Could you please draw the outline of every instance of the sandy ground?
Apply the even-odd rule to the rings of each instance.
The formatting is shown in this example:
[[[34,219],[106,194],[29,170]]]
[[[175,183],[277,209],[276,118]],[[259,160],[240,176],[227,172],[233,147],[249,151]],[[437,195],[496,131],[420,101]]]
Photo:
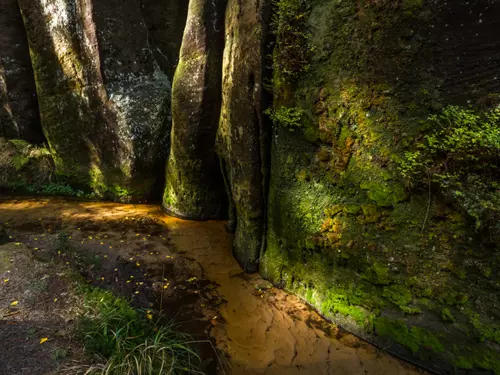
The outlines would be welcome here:
[[[78,266],[78,271],[86,277],[89,283],[111,289],[134,299],[136,305],[161,309],[171,316],[198,340],[210,338],[218,350],[216,356],[210,346],[201,349],[207,359],[205,369],[208,373],[237,374],[334,374],[391,375],[422,374],[423,372],[381,351],[326,321],[296,297],[274,287],[257,275],[244,274],[231,255],[231,236],[224,231],[224,222],[190,222],[166,216],[157,206],[74,201],[57,199],[23,199],[0,200],[0,224],[4,224],[12,240],[25,246],[35,254],[43,252],[60,232],[66,233],[72,246],[89,257],[97,257],[99,261],[77,261],[71,256],[59,254],[68,265]],[[2,295],[0,299],[0,306],[4,308],[11,302]],[[10,318],[0,316],[0,328]]]

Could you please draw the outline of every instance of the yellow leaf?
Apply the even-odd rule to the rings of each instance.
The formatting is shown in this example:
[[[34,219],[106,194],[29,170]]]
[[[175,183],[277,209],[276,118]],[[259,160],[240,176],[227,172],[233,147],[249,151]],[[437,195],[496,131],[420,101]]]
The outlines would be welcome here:
[[[48,338],[46,337],[40,339],[40,344],[42,344],[48,341]]]
[[[4,283],[10,282],[9,281],[8,277],[7,279],[4,279]]]
[[[16,301],[12,301],[10,305],[12,306],[16,306],[18,303],[17,299]]]
[[[146,317],[147,315],[147,319],[151,320],[153,318],[152,314],[147,314]]]

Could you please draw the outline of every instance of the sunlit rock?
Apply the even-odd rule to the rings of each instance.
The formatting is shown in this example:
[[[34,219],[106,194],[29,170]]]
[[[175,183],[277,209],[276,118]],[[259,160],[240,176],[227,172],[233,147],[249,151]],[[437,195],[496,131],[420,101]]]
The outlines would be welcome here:
[[[166,172],[166,186],[163,199],[163,205],[166,210],[178,216],[197,219],[217,218],[224,214],[223,209],[226,200],[220,166],[214,147],[220,112],[221,96],[222,56],[224,39],[224,13],[226,0],[191,0],[180,55],[180,60],[174,77],[172,99],[172,126],[171,149]]]
[[[71,182],[90,187],[97,195],[123,199],[147,196],[151,191],[160,174],[167,148],[170,82],[168,77],[156,61],[139,0],[125,3],[118,1],[94,2],[87,0],[40,0],[34,1],[20,0],[20,4],[29,41],[40,107],[41,122],[56,163],[57,173],[66,177]]]

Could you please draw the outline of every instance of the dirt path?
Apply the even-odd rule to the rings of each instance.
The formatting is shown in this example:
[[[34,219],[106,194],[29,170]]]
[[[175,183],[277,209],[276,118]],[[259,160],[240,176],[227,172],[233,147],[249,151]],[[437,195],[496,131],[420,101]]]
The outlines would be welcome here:
[[[237,374],[351,374],[374,375],[421,374],[422,372],[382,352],[327,322],[297,298],[273,287],[257,275],[244,275],[232,257],[230,248],[231,238],[225,231],[223,222],[189,222],[165,216],[157,206],[83,202],[53,199],[0,200],[0,220],[30,248],[42,248],[41,239],[24,234],[40,227],[48,236],[55,231],[64,230],[74,243],[90,252],[103,254],[103,268],[115,267],[113,263],[106,264],[107,259],[126,260],[119,272],[130,267],[129,274],[136,274],[132,283],[129,275],[116,274],[113,281],[104,280],[96,273],[89,272],[89,279],[98,284],[112,282],[130,290],[132,297],[139,299],[155,294],[163,308],[192,327],[191,331],[209,334],[223,354],[221,360],[226,366],[225,373]]]

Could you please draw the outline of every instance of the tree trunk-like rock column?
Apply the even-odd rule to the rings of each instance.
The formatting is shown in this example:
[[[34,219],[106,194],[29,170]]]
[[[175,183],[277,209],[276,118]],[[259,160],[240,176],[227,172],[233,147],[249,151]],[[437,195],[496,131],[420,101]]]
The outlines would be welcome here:
[[[230,216],[235,232],[233,251],[236,258],[242,267],[249,272],[257,271],[264,233],[265,189],[264,167],[265,163],[264,141],[265,137],[262,114],[262,73],[263,69],[265,24],[264,15],[265,1],[253,0],[229,0],[226,15],[225,46],[223,62],[223,90],[221,114],[217,142],[217,147],[230,201]]]
[[[70,182],[90,186],[97,194],[122,199],[129,197],[142,197],[150,191],[156,179],[155,168],[164,163],[160,152],[165,149],[164,140],[168,135],[167,108],[170,83],[154,59],[149,43],[148,29],[142,15],[140,1],[136,0],[124,3],[117,0],[100,1],[82,0],[19,0],[30,45],[31,55],[39,101],[41,122],[55,161],[58,174],[67,176]]]
[[[171,148],[166,174],[166,185],[163,201],[164,208],[176,216],[193,219],[207,219],[219,217],[225,204],[224,186],[217,156],[214,147],[220,111],[221,95],[221,75],[224,29],[224,13],[226,0],[191,0],[189,4],[188,18],[184,33],[179,63],[174,77],[172,97],[172,125]]]

